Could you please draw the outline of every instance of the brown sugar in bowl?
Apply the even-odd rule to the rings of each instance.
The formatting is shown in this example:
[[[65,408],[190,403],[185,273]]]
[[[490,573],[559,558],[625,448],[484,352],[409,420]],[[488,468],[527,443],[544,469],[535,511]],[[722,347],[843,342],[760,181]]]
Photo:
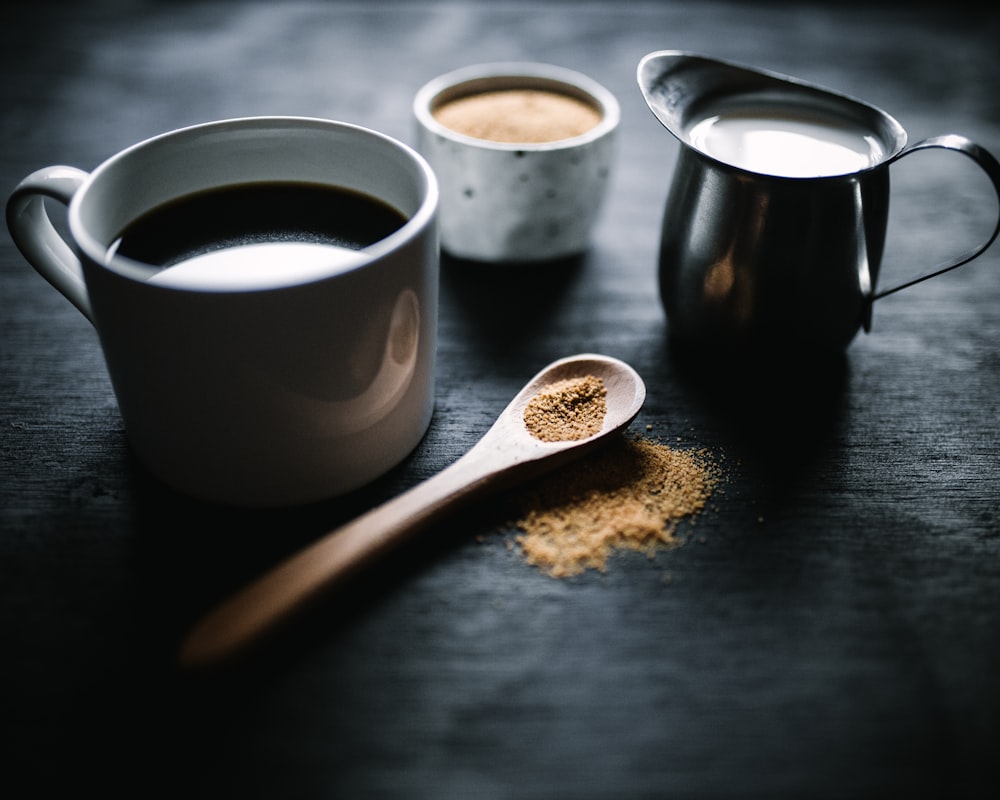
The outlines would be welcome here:
[[[621,109],[613,94],[591,78],[560,66],[535,63],[501,63],[469,66],[435,78],[419,89],[413,102],[417,148],[436,172],[440,189],[439,223],[442,249],[457,258],[487,262],[523,262],[544,261],[583,253],[589,246],[611,179],[616,135]]]
[[[570,139],[583,135],[601,122],[601,113],[595,106],[578,98],[549,90],[528,88],[494,90],[461,97],[446,102],[434,109],[433,116],[443,125],[450,129],[474,138],[497,142],[532,144]]]

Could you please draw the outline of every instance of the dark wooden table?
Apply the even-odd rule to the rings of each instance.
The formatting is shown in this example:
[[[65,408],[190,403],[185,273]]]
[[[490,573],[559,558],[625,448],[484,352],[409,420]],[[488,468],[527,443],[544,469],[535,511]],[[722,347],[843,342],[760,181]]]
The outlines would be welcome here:
[[[186,124],[248,114],[295,114],[353,121],[413,142],[409,103],[420,84],[443,71],[484,60],[539,60],[583,70],[617,94],[623,111],[617,169],[592,251],[579,261],[529,271],[443,262],[436,413],[426,439],[398,469],[352,496],[304,508],[251,513],[207,506],[174,494],[150,478],[131,456],[94,330],[26,264],[7,236],[0,236],[0,778],[5,797],[51,797],[60,786],[137,797],[659,798],[994,797],[1000,776],[1000,246],[970,266],[876,303],[873,330],[817,376],[804,362],[768,379],[689,366],[671,351],[656,286],[657,228],[677,147],[649,114],[634,83],[635,64],[649,50],[680,47],[782,71],[862,97],[895,115],[915,140],[954,130],[1000,153],[1000,14],[955,4],[607,3],[380,3],[94,2],[5,6],[0,15],[0,182],[7,193],[27,172],[55,162],[90,168],[133,141]],[[474,443],[526,379],[555,357],[598,351],[631,362],[647,381],[648,400],[635,425],[726,457],[730,475],[684,546],[651,560],[635,553],[614,558],[606,573],[559,580],[542,575],[511,549],[506,496],[484,503],[431,530],[348,591],[331,598],[259,659],[223,675],[190,678],[171,663],[181,635],[216,601],[327,530],[444,468]],[[987,181],[958,155],[927,153],[893,167],[893,210],[883,279],[904,278],[988,235],[997,205]]]

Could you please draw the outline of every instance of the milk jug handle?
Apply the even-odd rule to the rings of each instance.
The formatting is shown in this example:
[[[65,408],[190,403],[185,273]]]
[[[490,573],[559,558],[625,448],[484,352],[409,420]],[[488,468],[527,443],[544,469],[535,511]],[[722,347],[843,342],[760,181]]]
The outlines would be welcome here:
[[[52,224],[45,207],[44,199],[48,197],[68,206],[73,196],[89,176],[83,171],[69,166],[50,166],[36,171],[20,182],[11,194],[6,206],[6,221],[11,237],[27,261],[54,287],[79,309],[89,320],[93,321],[91,307],[79,260],[74,251]]]
[[[961,266],[981,255],[994,241],[1000,232],[1000,162],[983,147],[961,135],[949,134],[923,140],[903,149],[893,160],[897,160],[918,150],[934,148],[953,150],[968,156],[986,173],[992,183],[998,199],[998,211],[997,220],[989,238],[978,247],[949,261],[944,262],[928,272],[889,289],[876,292],[871,299],[875,300]]]

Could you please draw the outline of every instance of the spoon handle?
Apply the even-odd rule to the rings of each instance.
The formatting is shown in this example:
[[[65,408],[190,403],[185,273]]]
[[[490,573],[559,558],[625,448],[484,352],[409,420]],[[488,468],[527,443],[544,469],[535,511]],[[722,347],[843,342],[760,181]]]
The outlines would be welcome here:
[[[483,449],[473,448],[449,467],[403,493],[327,534],[306,548],[295,554],[219,605],[197,624],[182,644],[178,661],[183,668],[201,667],[224,660],[242,650],[336,583],[363,568],[448,511],[495,483],[492,479],[504,471],[494,458],[482,457]]]
[[[436,519],[479,494],[541,474],[581,456],[627,426],[637,414],[645,397],[645,388],[639,375],[623,362],[594,354],[584,354],[552,362],[520,391],[476,445],[446,469],[387,502],[326,535],[282,563],[211,611],[191,632],[181,646],[178,660],[181,667],[200,667],[223,661],[252,643],[338,581],[360,570]],[[587,437],[543,441],[527,431],[524,413],[527,405],[545,386],[555,386],[568,377],[601,376],[609,401],[601,430]]]

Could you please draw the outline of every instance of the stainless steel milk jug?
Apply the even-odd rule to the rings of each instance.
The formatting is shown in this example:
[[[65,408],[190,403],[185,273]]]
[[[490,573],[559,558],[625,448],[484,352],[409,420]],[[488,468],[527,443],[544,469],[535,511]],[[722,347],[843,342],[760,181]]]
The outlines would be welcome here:
[[[960,135],[937,136],[906,147],[906,132],[890,114],[863,102],[795,79],[681,51],[658,51],[645,56],[638,65],[637,80],[651,111],[681,145],[664,212],[659,253],[660,291],[671,335],[682,342],[770,352],[794,347],[842,351],[860,329],[870,330],[873,300],[971,261],[989,247],[1000,230],[1000,213],[991,236],[981,246],[900,285],[881,290],[877,283],[885,244],[890,192],[889,165],[920,148],[945,148],[967,155],[987,173],[1000,199],[1000,163],[981,146]],[[814,149],[795,152],[801,142]]]

